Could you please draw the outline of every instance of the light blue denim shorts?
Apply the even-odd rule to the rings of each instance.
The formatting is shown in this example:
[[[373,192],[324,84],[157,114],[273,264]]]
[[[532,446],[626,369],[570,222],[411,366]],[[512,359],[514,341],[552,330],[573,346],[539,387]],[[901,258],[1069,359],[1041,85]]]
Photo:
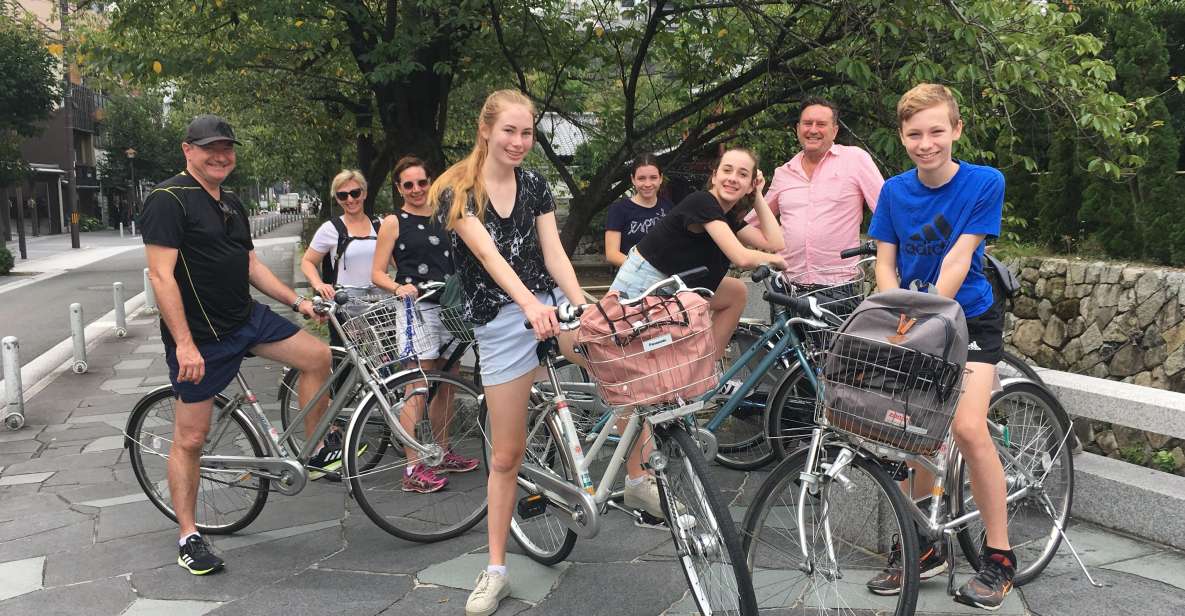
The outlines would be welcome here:
[[[610,289],[619,291],[623,298],[630,299],[640,296],[643,292],[655,283],[668,277],[654,267],[639,253],[635,247],[630,250],[625,261],[618,271]]]
[[[474,327],[480,362],[480,372],[483,386],[499,385],[516,379],[536,369],[540,365],[536,350],[538,344],[534,332],[525,327],[526,318],[521,308],[514,302],[502,307],[492,321]],[[556,298],[564,297],[558,288],[548,293],[536,293],[536,299],[547,305],[556,305]]]

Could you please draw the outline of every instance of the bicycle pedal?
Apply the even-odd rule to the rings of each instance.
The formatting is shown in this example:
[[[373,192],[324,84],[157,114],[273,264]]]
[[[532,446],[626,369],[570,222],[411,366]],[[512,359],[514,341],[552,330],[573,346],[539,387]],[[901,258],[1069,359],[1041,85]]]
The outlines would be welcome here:
[[[664,519],[655,516],[643,510],[635,510],[635,525],[641,528],[647,528],[659,530],[669,530],[669,526]]]
[[[519,500],[517,504],[517,511],[520,517],[525,520],[545,513],[547,500],[541,495],[528,495]]]

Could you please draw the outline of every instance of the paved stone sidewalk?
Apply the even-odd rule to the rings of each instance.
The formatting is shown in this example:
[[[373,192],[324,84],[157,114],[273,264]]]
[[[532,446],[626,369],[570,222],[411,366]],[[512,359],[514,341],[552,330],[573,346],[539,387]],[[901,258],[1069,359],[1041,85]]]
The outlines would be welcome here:
[[[272,494],[262,515],[239,535],[212,538],[217,550],[229,561],[226,573],[204,578],[193,577],[176,565],[176,527],[146,500],[129,467],[121,433],[130,408],[141,395],[167,380],[156,319],[140,316],[131,321],[128,339],[105,338],[90,355],[87,375],[64,373],[28,403],[29,426],[17,433],[0,432],[0,615],[107,614],[148,615],[251,614],[458,615],[486,556],[484,525],[454,540],[425,545],[398,540],[375,527],[338,484],[315,482],[295,498]],[[505,602],[498,615],[591,613],[650,616],[693,613],[683,577],[673,562],[669,534],[635,527],[623,516],[610,514],[600,537],[578,543],[568,561],[549,568],[512,554],[513,598]],[[1038,581],[1012,595],[999,613],[1088,616],[1094,614],[1185,614],[1185,557],[1181,553],[1087,525],[1075,525],[1072,535],[1106,588],[1090,589],[1068,555],[1060,555]],[[743,474],[712,466],[714,476],[729,501],[740,502],[760,484],[764,473]],[[951,603],[938,580],[925,586],[918,613],[949,614],[982,613]],[[244,365],[247,378],[268,401],[282,373],[278,367],[254,358]],[[260,248],[260,255],[282,278],[291,279],[293,248],[286,244]],[[790,614],[788,610],[767,610],[767,614]]]

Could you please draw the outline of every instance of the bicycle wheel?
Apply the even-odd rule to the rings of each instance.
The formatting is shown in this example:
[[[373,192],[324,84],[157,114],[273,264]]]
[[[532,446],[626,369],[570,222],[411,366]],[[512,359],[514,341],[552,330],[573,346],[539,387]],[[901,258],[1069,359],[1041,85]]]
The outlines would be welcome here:
[[[814,416],[817,398],[815,388],[800,365],[796,363],[779,384],[765,415],[765,435],[770,444],[772,455],[779,460],[784,459],[799,448],[809,444],[811,433],[815,426]]]
[[[516,506],[511,517],[510,534],[529,558],[547,566],[561,562],[570,554],[578,537],[561,522],[559,516],[568,515],[546,502],[542,513],[525,518]],[[574,466],[567,451],[559,444],[563,442],[562,436],[551,429],[551,424],[544,423],[528,439],[522,463],[549,470],[568,481],[575,481]],[[489,462],[493,452],[489,438],[484,441],[487,472],[491,466]],[[482,425],[487,426],[491,420],[487,407],[482,403]],[[527,430],[532,430],[541,418],[538,413],[532,413]],[[519,485],[515,497],[515,503],[530,494]],[[488,438],[490,432],[488,427],[485,432]]]
[[[809,474],[818,481],[815,492],[801,482],[810,449],[802,448],[778,464],[758,490],[743,522],[744,548],[762,610],[787,608],[788,613],[913,615],[916,605],[919,582],[918,540],[913,520],[908,517],[902,491],[879,465],[858,455],[839,475],[838,481],[823,474],[843,449],[829,446],[820,452],[819,470]],[[902,572],[902,591],[896,595],[875,595],[865,587],[866,582],[888,568]]]
[[[448,486],[436,492],[422,493],[405,490],[403,481],[408,462],[400,445],[394,444],[388,448],[385,456],[376,461],[369,451],[376,443],[390,439],[393,431],[378,400],[371,397],[358,409],[348,429],[345,456],[346,473],[353,497],[372,521],[388,533],[410,541],[432,542],[455,537],[469,530],[486,514],[484,472],[477,468],[448,474]],[[461,456],[477,459],[480,466],[483,436],[479,420],[480,398],[474,385],[453,374],[428,371],[406,374],[392,378],[384,384],[394,416],[398,417],[406,404],[419,404],[420,416],[414,436],[422,442],[433,442]]]
[[[1006,351],[1003,351],[1002,359],[996,365],[997,369],[997,373],[1000,379],[1013,378],[1024,378],[1042,385],[1046,385],[1037,372],[1024,360]]]
[[[1064,528],[1071,510],[1074,476],[1072,451],[1064,429],[1066,414],[1059,402],[1044,388],[1034,383],[1014,382],[993,396],[988,417],[1004,429],[1004,436],[995,438],[997,446],[1005,448],[1015,460],[1010,462],[1001,456],[1009,495],[1027,486],[1031,493],[1007,505],[1009,541],[1020,565],[1013,581],[1019,586],[1035,579],[1054,557],[1061,540],[1054,521]],[[951,509],[957,517],[976,510],[970,488],[971,477],[960,455],[953,484]],[[974,520],[958,532],[959,543],[968,561],[977,571],[980,567],[985,531],[982,520]]]
[[[711,482],[706,462],[696,441],[681,422],[655,427],[655,447],[667,460],[655,470],[662,507],[673,537],[677,559],[686,576],[692,597],[701,614],[724,614],[757,615],[757,604],[750,575],[735,524],[718,490]]]
[[[759,469],[774,459],[765,431],[765,408],[772,396],[787,367],[784,360],[778,359],[734,411],[713,431],[718,443],[716,461],[727,468],[746,471]],[[755,326],[741,325],[734,333],[723,356],[724,370],[728,370],[739,356],[757,343],[764,332]],[[751,368],[757,364],[752,361],[748,365],[740,369],[733,379],[739,382],[746,382],[752,375]],[[705,421],[715,414],[716,405],[709,405],[701,416]],[[720,398],[720,404],[724,404],[727,398]]]
[[[166,386],[149,393],[137,403],[129,417],[126,444],[134,474],[149,500],[170,519],[177,521],[167,480],[167,461],[173,439],[174,419],[174,395],[170,387]],[[195,515],[198,531],[212,534],[228,534],[244,528],[258,516],[267,501],[269,480],[247,472],[202,470],[197,488]],[[220,396],[215,398],[211,429],[201,455],[232,455],[261,457],[265,455],[264,447],[247,421],[239,411],[227,414],[226,399]]]

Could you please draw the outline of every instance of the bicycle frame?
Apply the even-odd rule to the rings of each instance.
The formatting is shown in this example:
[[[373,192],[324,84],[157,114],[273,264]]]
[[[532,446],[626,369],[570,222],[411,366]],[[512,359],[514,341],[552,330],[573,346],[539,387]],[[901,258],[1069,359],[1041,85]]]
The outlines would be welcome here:
[[[203,455],[200,462],[202,469],[217,471],[248,471],[276,480],[277,491],[287,495],[299,493],[308,481],[308,474],[304,465],[312,456],[317,445],[329,430],[333,421],[347,402],[346,395],[333,399],[298,453],[290,453],[284,443],[298,429],[302,428],[304,419],[342,378],[341,389],[349,392],[360,382],[369,390],[368,396],[376,399],[393,434],[400,443],[415,450],[430,464],[437,464],[444,453],[439,446],[421,444],[403,428],[396,410],[386,398],[378,382],[365,367],[354,346],[348,342],[344,348],[348,360],[339,364],[281,434],[266,416],[256,396],[240,373],[235,376],[241,392],[232,397],[216,420],[208,441],[217,442],[222,436],[231,416],[247,402],[254,413],[245,417],[265,438],[261,438],[267,450],[264,457],[245,456]],[[334,312],[329,311],[330,323],[346,339]],[[388,379],[394,379],[417,369],[406,369],[392,374]]]
[[[563,451],[577,476],[574,483],[547,469],[524,460],[518,482],[523,489],[534,494],[546,493],[550,502],[569,515],[557,517],[565,526],[584,539],[598,535],[601,514],[611,503],[611,499],[617,495],[611,488],[623,471],[623,467],[642,432],[642,420],[653,426],[660,425],[697,412],[704,404],[702,400],[657,414],[647,414],[644,419],[639,412],[631,413],[614,449],[609,463],[598,482],[593,483],[590,474],[591,465],[597,458],[610,436],[610,430],[601,429],[586,454],[583,449],[550,353],[544,365],[554,393],[547,396],[540,414],[536,414],[526,440],[528,444],[545,424],[561,435]],[[608,413],[616,418],[625,408]]]

